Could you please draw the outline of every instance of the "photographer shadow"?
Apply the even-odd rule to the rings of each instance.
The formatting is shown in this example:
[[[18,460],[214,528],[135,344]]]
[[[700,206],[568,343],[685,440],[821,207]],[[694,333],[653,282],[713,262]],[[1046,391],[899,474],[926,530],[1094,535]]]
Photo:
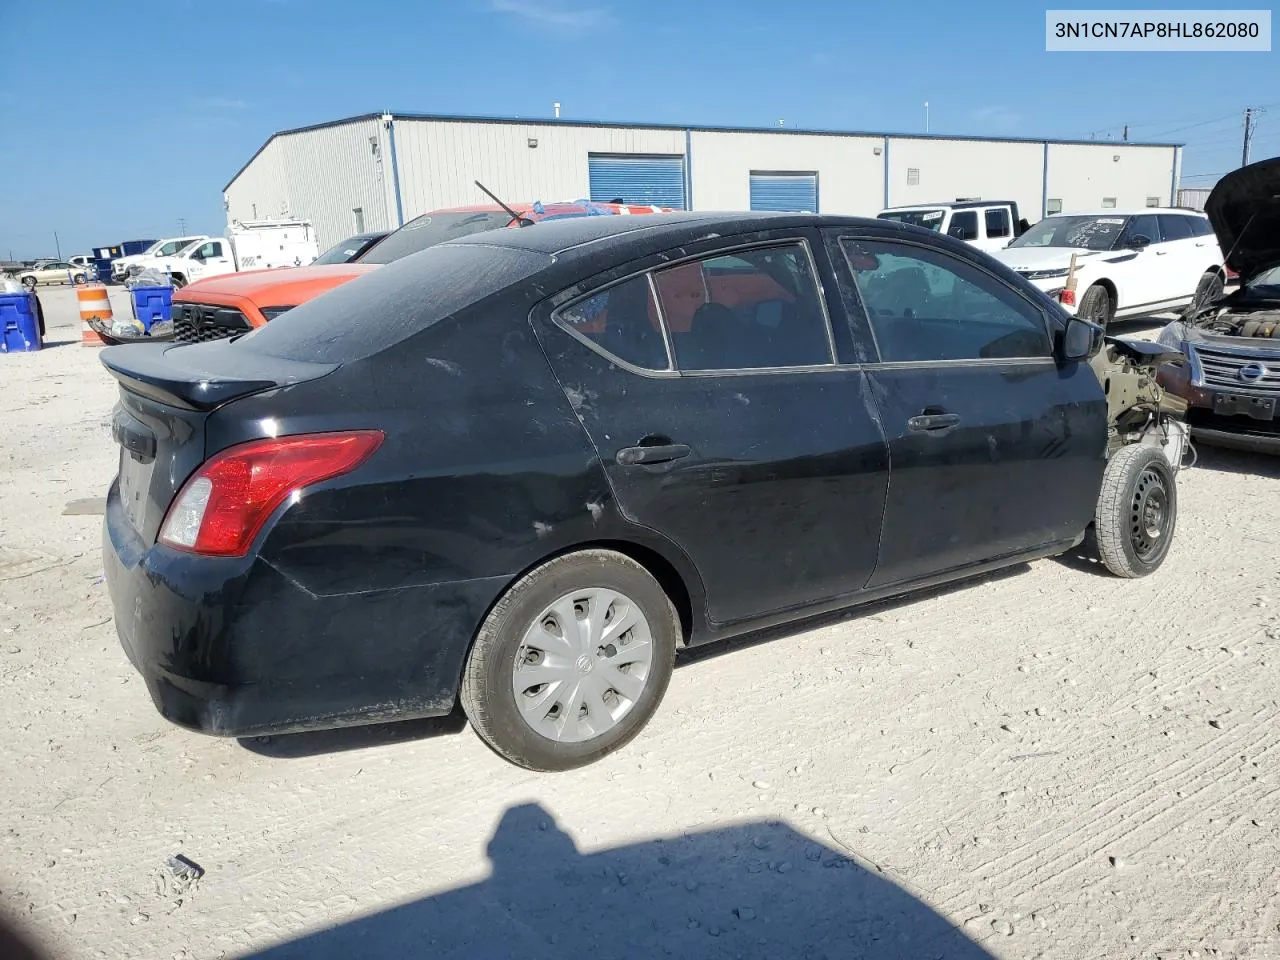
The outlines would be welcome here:
[[[326,960],[427,957],[437,960],[519,957],[523,960],[563,960],[567,957],[619,958],[696,957],[842,958],[988,960],[991,956],[936,912],[868,864],[811,839],[777,821],[737,825],[584,854],[539,805],[527,804],[508,809],[487,846],[492,872],[486,880],[387,909],[253,954],[253,960]]]

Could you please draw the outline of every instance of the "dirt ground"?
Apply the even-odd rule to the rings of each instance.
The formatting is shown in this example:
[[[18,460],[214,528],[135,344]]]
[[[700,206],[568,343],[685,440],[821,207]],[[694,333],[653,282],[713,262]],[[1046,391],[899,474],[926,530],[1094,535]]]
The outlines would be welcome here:
[[[0,740],[0,899],[53,957],[604,957],[1280,957],[1280,651],[1280,525],[1275,517],[1280,460],[1200,449],[1198,465],[1181,473],[1178,539],[1165,567],[1147,581],[1115,580],[1081,557],[1046,561],[917,598],[826,620],[767,642],[701,652],[679,668],[658,717],[630,747],[592,767],[564,775],[533,775],[504,764],[456,721],[416,723],[240,743],[192,734],[162,721],[118,646],[100,570],[100,503],[116,467],[107,425],[115,390],[92,349],[81,348],[69,290],[43,293],[54,346],[39,353],[0,356]],[[202,878],[167,863],[175,854],[200,865]]]

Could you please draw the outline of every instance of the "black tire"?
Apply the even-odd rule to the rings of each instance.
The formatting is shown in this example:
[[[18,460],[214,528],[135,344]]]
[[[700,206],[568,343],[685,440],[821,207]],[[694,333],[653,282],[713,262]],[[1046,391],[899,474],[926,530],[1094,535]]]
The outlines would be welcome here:
[[[22,284],[27,291],[34,291],[37,285],[37,281],[35,277],[29,277],[31,276],[22,278]]]
[[[622,747],[640,731],[659,706],[670,680],[681,629],[676,610],[658,582],[637,562],[612,550],[591,549],[561,556],[543,564],[513,584],[494,606],[479,629],[462,677],[460,700],[471,725],[490,748],[513,764],[535,771],[561,771],[584,766]],[[577,742],[559,742],[538,732],[521,715],[512,685],[517,655],[523,648],[526,629],[552,604],[575,591],[595,588],[614,590],[634,602],[648,622],[653,648],[651,665],[640,693],[628,712],[611,728],[599,735]]]
[[[1112,574],[1125,578],[1143,578],[1158,569],[1168,555],[1176,525],[1177,511],[1177,492],[1174,474],[1162,452],[1152,445],[1133,444],[1118,450],[1107,463],[1095,515],[1095,537],[1100,559]]]
[[[1182,314],[1182,319],[1189,319],[1207,304],[1221,297],[1225,286],[1224,276],[1213,269],[1203,274],[1198,283],[1191,302]]]
[[[73,276],[73,283],[76,285],[84,285],[86,282],[86,276],[82,273],[78,273]]]
[[[1115,307],[1108,289],[1100,284],[1093,284],[1086,291],[1077,308],[1077,316],[1095,323],[1105,329],[1113,319]]]
[[[38,296],[34,298],[35,311],[38,322],[39,331],[42,341],[46,336],[46,332],[45,319],[41,303]]]
[[[175,290],[184,287],[186,284],[186,278],[179,274],[174,274],[170,276],[170,281],[172,286]]]

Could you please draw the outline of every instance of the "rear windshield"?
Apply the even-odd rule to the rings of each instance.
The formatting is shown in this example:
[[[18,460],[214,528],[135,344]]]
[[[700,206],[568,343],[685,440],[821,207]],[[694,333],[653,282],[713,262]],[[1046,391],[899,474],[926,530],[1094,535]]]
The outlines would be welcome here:
[[[525,279],[554,262],[550,256],[518,248],[468,243],[439,245],[367,274],[290,310],[235,341],[235,347],[278,357],[324,363],[351,362],[384,350],[459,311]]]
[[[372,243],[374,238],[363,236],[356,236],[343,241],[333,246],[312,262],[312,265],[323,265],[344,264],[350,261],[364,250]]]
[[[362,263],[388,264],[408,255],[449,240],[488,230],[506,227],[511,221],[511,216],[503,212],[454,212],[450,213],[431,213],[416,218],[389,235],[372,249],[358,259]]]

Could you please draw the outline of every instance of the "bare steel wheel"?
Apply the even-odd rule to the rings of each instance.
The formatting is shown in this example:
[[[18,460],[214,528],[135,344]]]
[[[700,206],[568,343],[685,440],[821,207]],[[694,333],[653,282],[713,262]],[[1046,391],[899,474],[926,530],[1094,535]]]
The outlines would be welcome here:
[[[543,610],[526,631],[512,671],[512,689],[522,716],[533,730],[550,740],[563,743],[582,742],[610,731],[639,703],[651,672],[654,652],[650,626],[638,604],[619,592],[594,586],[565,594]]]
[[[623,746],[636,735],[657,709],[670,679],[681,628],[674,606],[656,579],[635,560],[611,550],[589,549],[554,558],[521,578],[497,601],[479,630],[464,671],[459,698],[472,725],[490,747],[514,764],[536,770],[563,770],[587,764]]]
[[[1176,523],[1177,509],[1177,493],[1172,469],[1160,449],[1148,445],[1134,444],[1118,450],[1107,463],[1095,517],[1095,531],[1100,558],[1114,575],[1129,578],[1145,576],[1159,567],[1169,552]]]

